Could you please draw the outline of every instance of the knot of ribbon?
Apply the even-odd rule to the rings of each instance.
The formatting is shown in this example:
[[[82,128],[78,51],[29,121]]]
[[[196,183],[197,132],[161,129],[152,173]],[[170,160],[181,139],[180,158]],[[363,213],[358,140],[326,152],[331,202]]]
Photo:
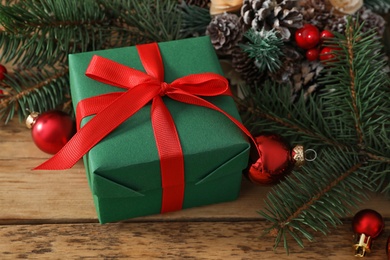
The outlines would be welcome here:
[[[170,86],[169,84],[165,82],[161,82],[160,88],[161,86],[160,95],[161,96],[167,95],[166,94],[166,93],[168,89]]]
[[[84,99],[79,102],[76,109],[76,115],[78,131],[60,151],[51,158],[34,169],[39,170],[58,170],[71,168],[85,154],[117,127],[147,104],[152,100],[151,115],[152,126],[160,161],[161,174],[163,193],[161,213],[181,209],[184,196],[184,159],[178,134],[172,117],[161,97],[165,95],[174,100],[185,103],[209,108],[218,111],[226,116],[254,141],[248,130],[237,120],[218,107],[198,96],[231,95],[227,80],[219,74],[211,73],[192,74],[179,78],[168,84],[164,80],[164,69],[161,55],[157,43],[136,45],[141,62],[147,74],[100,56],[93,56],[85,74],[94,80],[127,90],[123,92],[113,92]],[[91,115],[96,115],[81,128],[80,127],[81,119]]]

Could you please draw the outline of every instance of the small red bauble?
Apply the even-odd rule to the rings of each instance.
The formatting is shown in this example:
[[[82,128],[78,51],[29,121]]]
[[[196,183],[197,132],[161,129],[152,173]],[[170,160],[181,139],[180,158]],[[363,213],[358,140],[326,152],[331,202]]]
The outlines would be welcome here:
[[[316,61],[318,59],[320,51],[319,53],[319,50],[317,48],[313,48],[306,51],[306,59],[310,61]]]
[[[370,253],[371,249],[372,240],[379,236],[384,228],[384,221],[381,215],[377,211],[370,209],[364,209],[355,214],[352,223],[353,232],[357,234],[357,242],[354,246],[355,250],[355,256],[359,256],[361,257],[365,256],[366,252]]]
[[[6,67],[0,64],[0,80],[3,80],[5,78],[5,74],[7,74],[7,70]]]
[[[31,128],[32,138],[37,147],[44,152],[51,154],[57,153],[71,138],[75,132],[75,124],[69,115],[61,111],[54,110],[56,111],[49,111],[41,114],[34,112],[32,112],[26,121],[27,128]]]
[[[260,184],[271,184],[278,181],[291,171],[295,164],[303,162],[303,146],[298,146],[291,150],[289,146],[281,136],[274,134],[263,134],[255,138],[256,144],[261,154],[255,158],[255,162],[249,167],[248,177],[253,183]]]
[[[295,38],[297,45],[301,48],[305,49],[309,49],[313,48],[319,44],[320,40],[320,33],[317,27],[313,25],[309,24],[305,24],[302,28],[298,29],[295,34]]]
[[[327,47],[325,47],[321,49],[319,56],[320,60],[325,63],[336,58],[335,53],[334,55],[335,48]]]
[[[386,254],[388,258],[388,260],[390,260],[390,235],[387,240],[386,249]]]
[[[334,34],[330,31],[326,30],[322,30],[324,31],[321,31],[320,36],[321,41],[323,41],[328,38],[333,38],[334,36]]]

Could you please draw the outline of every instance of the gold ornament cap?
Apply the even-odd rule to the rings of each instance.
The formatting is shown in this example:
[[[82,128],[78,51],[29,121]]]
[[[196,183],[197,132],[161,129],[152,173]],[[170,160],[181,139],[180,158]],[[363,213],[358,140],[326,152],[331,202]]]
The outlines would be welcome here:
[[[363,0],[329,0],[329,1],[334,8],[338,11],[344,14],[349,14],[351,15],[355,13],[363,6],[364,2]]]
[[[300,167],[305,163],[305,158],[304,147],[301,145],[297,145],[293,148],[292,152],[293,156],[293,160],[295,161],[295,166]]]
[[[32,128],[36,121],[39,115],[39,113],[37,112],[31,112],[29,116],[27,118],[25,123],[27,128],[30,129]]]
[[[366,236],[365,234],[360,234],[360,235],[356,244],[353,245],[355,252],[354,256],[357,257],[364,257],[366,254],[371,252],[371,243],[372,241],[370,236]]]
[[[243,4],[243,0],[211,0],[210,11],[210,15],[215,15],[220,14],[226,12],[235,12],[241,9],[241,8]]]

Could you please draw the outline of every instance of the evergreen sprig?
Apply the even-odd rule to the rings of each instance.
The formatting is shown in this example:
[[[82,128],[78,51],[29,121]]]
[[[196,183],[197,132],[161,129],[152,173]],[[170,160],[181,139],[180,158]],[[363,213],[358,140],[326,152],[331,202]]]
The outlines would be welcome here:
[[[179,6],[182,16],[182,24],[181,33],[183,37],[196,36],[200,36],[205,34],[207,27],[211,21],[211,17],[209,9],[200,7],[195,5],[189,5],[183,0]]]
[[[279,38],[274,30],[266,31],[267,30],[257,31],[253,29],[249,29],[244,35],[247,39],[249,43],[241,44],[239,45],[244,52],[248,53],[248,56],[255,59],[255,64],[261,72],[268,70],[271,72],[275,72],[282,65],[281,58],[283,54],[282,49],[284,46],[283,39]]]
[[[69,96],[68,79],[68,68],[60,68],[62,69],[51,67],[50,69],[46,67],[46,68],[38,70],[34,69],[18,71],[13,72],[13,75],[6,75],[6,79],[1,82],[1,88],[9,92],[6,97],[0,100],[0,114],[2,115],[2,119],[6,123],[13,118],[14,114],[18,112],[19,118],[20,120],[24,120],[29,113],[29,111],[47,111],[55,108],[64,103]]]
[[[374,11],[380,13],[387,13],[390,9],[390,0],[364,0],[364,5]]]
[[[155,0],[146,0],[142,1],[134,0],[115,0],[111,1],[105,0],[98,0],[110,10],[118,20],[121,25],[126,24],[125,28],[129,27],[137,29],[136,33],[142,35],[148,41],[154,41],[159,42],[168,41],[180,38],[181,22],[181,13],[178,9],[178,2],[175,0],[167,0],[163,1]]]
[[[336,37],[323,44],[334,48],[335,59],[327,62],[319,83],[325,86],[326,95],[303,97],[294,103],[289,100],[290,88],[286,86],[278,86],[274,83],[268,82],[262,86],[262,91],[248,87],[246,96],[249,100],[239,101],[241,106],[252,104],[248,109],[247,123],[255,134],[264,130],[281,134],[293,144],[302,144],[308,149],[313,149],[319,154],[315,161],[306,163],[300,170],[296,170],[288,177],[274,188],[267,198],[265,210],[258,212],[270,222],[270,226],[265,232],[275,236],[275,247],[282,242],[288,253],[289,246],[287,237],[292,237],[302,247],[304,239],[313,240],[316,232],[328,234],[330,227],[341,224],[340,219],[351,214],[351,209],[366,198],[366,191],[372,190],[389,192],[390,186],[390,137],[387,132],[390,127],[390,91],[389,77],[385,69],[387,65],[380,51],[384,48],[377,39],[373,31],[363,33],[358,21],[349,20],[345,34],[336,34]]]
[[[340,218],[352,213],[349,208],[356,207],[363,199],[368,197],[365,192],[369,189],[366,184],[367,178],[361,169],[362,165],[356,153],[350,150],[342,150],[330,147],[321,150],[318,155],[319,159],[311,163],[310,167],[303,167],[301,172],[296,172],[275,188],[267,195],[266,208],[258,213],[271,222],[270,227],[265,230],[265,234],[273,234],[276,236],[275,241],[275,249],[282,240],[284,245],[288,253],[289,248],[287,243],[287,239],[289,235],[293,237],[302,248],[304,245],[302,238],[313,241],[316,233],[319,232],[326,235],[329,231],[329,226],[333,227],[342,224]]]
[[[7,123],[17,112],[20,119],[24,119],[27,113],[25,109],[41,112],[58,107],[66,102],[70,102],[69,95],[63,95],[69,91],[68,76],[62,73],[67,70],[68,54],[75,53],[128,46],[155,41],[160,42],[182,38],[180,30],[182,13],[178,9],[178,2],[174,0],[161,1],[157,0],[147,0],[143,1],[133,0],[33,0],[17,1],[7,0],[0,4],[0,29],[1,64],[12,62],[18,70],[7,75],[7,79],[1,83],[1,87],[5,94],[0,99],[0,116]]]
[[[79,1],[75,0],[63,1],[48,0],[44,1],[27,0],[25,1],[19,1],[11,5],[0,5],[0,22],[5,30],[0,35],[0,43],[2,47],[2,54],[1,59],[7,62],[13,61],[13,63],[26,67],[42,67],[48,64],[63,63],[67,62],[67,55],[71,53],[98,49],[109,37],[111,33],[105,28],[108,22],[105,18],[105,13],[95,0]]]

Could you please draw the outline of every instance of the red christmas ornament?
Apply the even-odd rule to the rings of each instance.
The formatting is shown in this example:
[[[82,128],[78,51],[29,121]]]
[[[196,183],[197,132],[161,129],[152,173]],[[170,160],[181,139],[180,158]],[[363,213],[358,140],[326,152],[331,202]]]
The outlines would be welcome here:
[[[39,149],[45,152],[50,154],[54,154],[58,152],[70,139],[74,135],[75,131],[75,124],[71,117],[64,112],[55,110],[56,111],[50,111],[40,114],[36,112],[32,112],[28,117],[26,121],[26,126],[32,130],[32,139]]]
[[[318,59],[319,55],[319,50],[317,48],[313,48],[306,51],[306,56],[307,60],[312,61],[314,61]]]
[[[320,40],[320,33],[317,27],[313,25],[309,24],[305,24],[302,28],[298,29],[295,34],[295,38],[297,45],[301,48],[305,49],[309,49],[313,48],[319,44]]]
[[[7,74],[7,70],[6,67],[0,64],[0,80],[3,80],[5,78],[5,74]]]
[[[278,181],[291,171],[294,165],[303,163],[304,159],[303,150],[303,146],[297,146],[292,150],[287,143],[283,140],[281,136],[274,134],[264,134],[254,138],[261,154],[255,158],[255,162],[251,165],[248,173],[248,177],[253,183],[260,184],[271,184]],[[254,157],[254,153],[252,153],[252,157]]]
[[[390,235],[387,240],[386,249],[386,254],[388,258],[388,260],[390,260]]]
[[[379,236],[384,228],[384,221],[382,217],[379,213],[374,210],[370,209],[364,209],[355,214],[352,223],[353,230],[357,235],[357,242],[354,246],[355,250],[355,256],[364,257],[366,253],[371,251],[372,240]]]

